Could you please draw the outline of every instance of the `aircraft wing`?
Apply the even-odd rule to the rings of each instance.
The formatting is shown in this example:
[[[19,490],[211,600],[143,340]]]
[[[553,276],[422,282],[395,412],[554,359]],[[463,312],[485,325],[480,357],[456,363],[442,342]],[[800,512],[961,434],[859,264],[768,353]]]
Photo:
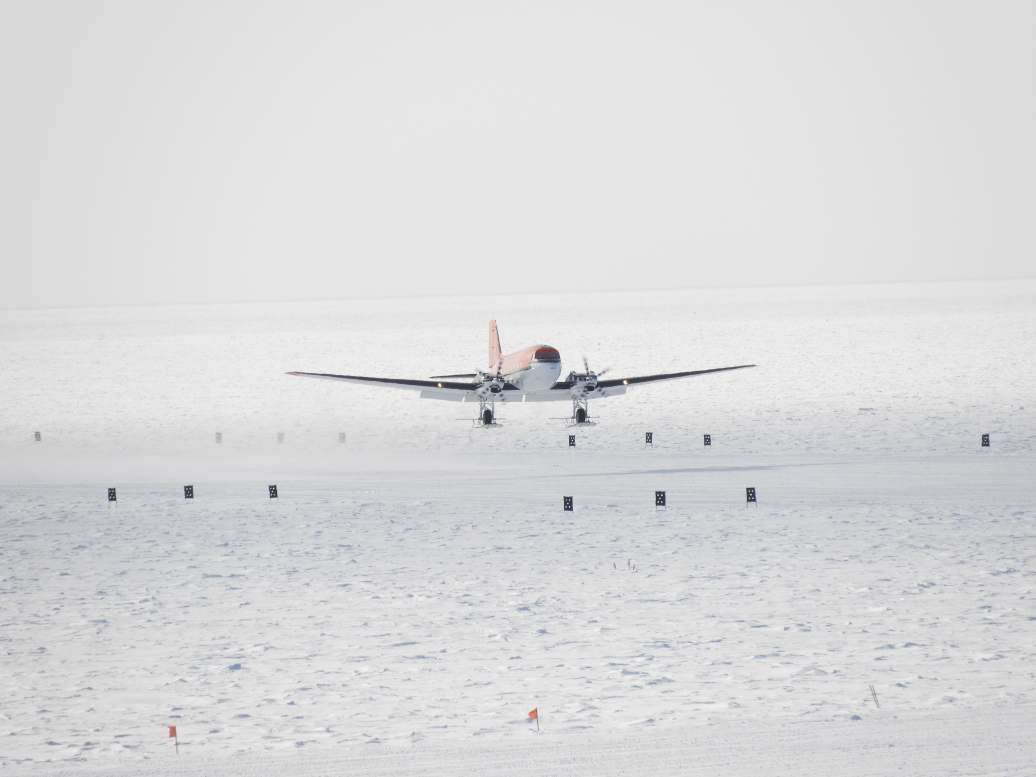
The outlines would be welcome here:
[[[465,401],[476,398],[476,391],[482,384],[465,381],[429,380],[348,375],[293,371],[286,374],[290,375],[324,379],[400,389],[418,390],[421,397],[457,401]],[[520,399],[521,393],[514,385],[506,383],[497,399],[503,401]]]
[[[289,375],[317,378],[393,388],[419,391],[422,398],[428,398],[463,402],[478,399],[477,391],[483,384],[468,381],[430,380],[378,377],[292,371]],[[753,367],[749,364],[736,366],[603,380],[598,380],[595,390],[584,396],[588,399],[596,399],[625,394],[628,387],[637,384],[656,382]],[[550,389],[526,394],[512,384],[505,383],[501,392],[494,397],[496,402],[516,402],[559,401],[572,399],[572,389],[576,384],[569,380],[557,381]]]
[[[598,388],[605,388],[655,382],[676,379],[720,372],[754,367],[754,364],[749,364],[726,367],[705,369],[662,374],[658,374],[615,379],[598,380],[597,384]]]
[[[523,401],[531,402],[554,401],[569,401],[573,399],[571,381],[557,381],[550,389],[526,394]],[[584,397],[588,399],[596,399],[625,394],[628,387],[623,385],[604,387],[599,384],[596,390]]]
[[[625,394],[628,388],[632,385],[684,378],[713,373],[755,367],[751,364],[727,367],[630,377],[615,379],[598,379],[595,390],[585,395],[585,399],[598,399]],[[579,381],[563,380],[555,383],[550,389],[525,395],[525,401],[556,401],[572,399],[572,389],[578,386]]]

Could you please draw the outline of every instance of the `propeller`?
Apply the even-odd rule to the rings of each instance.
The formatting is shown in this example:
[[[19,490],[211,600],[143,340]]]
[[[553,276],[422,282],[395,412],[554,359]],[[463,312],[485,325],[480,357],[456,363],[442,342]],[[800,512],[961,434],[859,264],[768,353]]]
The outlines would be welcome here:
[[[590,368],[587,356],[583,356],[584,372],[584,377],[588,379],[595,379],[608,373],[611,368],[607,366],[605,369],[595,372]]]
[[[489,391],[493,394],[499,394],[503,389],[505,381],[502,375],[502,359],[499,359],[495,366],[495,371],[476,373],[477,382],[482,385],[488,384]]]

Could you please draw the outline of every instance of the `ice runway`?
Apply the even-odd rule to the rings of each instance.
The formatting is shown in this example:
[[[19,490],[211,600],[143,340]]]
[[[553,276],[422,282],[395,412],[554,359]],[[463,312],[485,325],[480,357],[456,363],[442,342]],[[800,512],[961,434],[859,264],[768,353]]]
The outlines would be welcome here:
[[[417,746],[391,744],[354,750],[289,751],[224,759],[188,754],[185,747],[181,758],[168,754],[161,763],[59,766],[48,771],[55,777],[106,774],[128,777],[162,774],[196,777],[218,774],[263,777],[290,774],[302,777],[381,776],[404,774],[419,777],[446,774],[468,774],[498,777],[569,775],[576,777],[619,777],[623,775],[691,774],[706,777],[753,777],[761,773],[778,777],[800,777],[804,774],[879,777],[891,774],[936,775],[947,777],[1028,777],[1033,771],[1032,710],[1023,706],[975,710],[951,709],[931,712],[882,714],[851,721],[754,720],[648,731],[614,730],[605,734],[556,735],[547,731],[508,742],[435,742]]]
[[[1005,707],[1036,711],[1036,607],[1032,598],[1036,518],[1031,459],[972,456],[914,460],[772,463],[748,468],[715,458],[699,467],[679,467],[683,457],[642,449],[628,455],[564,465],[565,451],[541,468],[477,474],[368,472],[329,480],[281,481],[279,500],[268,500],[263,483],[197,483],[195,502],[184,501],[178,485],[125,485],[112,507],[97,488],[8,488],[2,523],[4,620],[3,755],[6,766],[84,760],[88,763],[169,758],[163,725],[176,724],[185,743],[182,759],[308,748],[346,753],[374,744],[414,747],[479,739],[506,743],[529,734],[524,712],[538,705],[551,738],[640,731],[777,719],[825,723],[962,709],[962,721]],[[653,508],[654,489],[666,488],[670,508]],[[759,506],[744,504],[745,483],[758,487]],[[563,494],[575,495],[575,513],[561,512]],[[882,708],[875,709],[868,686],[875,685]]]
[[[1036,333],[1036,294],[1031,285],[949,285],[927,287],[719,292],[672,294],[649,306],[629,295],[601,295],[594,303],[614,311],[599,327],[550,313],[571,301],[544,297],[494,301],[506,341],[508,321],[549,320],[570,342],[554,342],[569,361],[586,352],[618,373],[757,360],[759,369],[598,403],[599,426],[569,430],[545,406],[507,408],[502,429],[471,429],[463,406],[285,378],[282,368],[342,368],[357,361],[380,373],[471,367],[441,344],[455,341],[469,314],[441,301],[281,306],[3,312],[0,436],[0,764],[7,773],[428,773],[433,769],[486,774],[757,773],[761,761],[775,774],[1032,774],[1036,758],[1029,732],[1036,727],[1036,415],[1027,403],[1036,379],[1026,348]],[[538,705],[544,729],[537,737],[524,716]],[[481,357],[481,323],[470,330],[472,359]],[[181,732],[179,759],[164,734],[171,723]],[[656,489],[667,491],[668,510],[654,509]],[[759,505],[745,505],[745,487],[757,487]],[[517,331],[512,341],[549,339]]]

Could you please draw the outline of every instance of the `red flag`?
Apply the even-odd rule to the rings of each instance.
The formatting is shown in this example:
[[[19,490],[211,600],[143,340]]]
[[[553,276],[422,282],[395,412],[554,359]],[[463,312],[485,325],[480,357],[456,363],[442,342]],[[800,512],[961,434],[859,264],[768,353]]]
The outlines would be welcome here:
[[[176,726],[168,726],[168,738],[177,738],[177,731]]]
[[[528,713],[528,717],[530,720],[534,720],[538,719],[538,707],[533,709]]]

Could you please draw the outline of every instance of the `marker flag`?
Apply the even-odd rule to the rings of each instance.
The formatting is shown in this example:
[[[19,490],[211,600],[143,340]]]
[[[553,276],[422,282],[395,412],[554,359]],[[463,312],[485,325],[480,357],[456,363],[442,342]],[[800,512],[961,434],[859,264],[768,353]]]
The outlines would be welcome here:
[[[177,731],[176,726],[168,726],[168,738],[177,738]]]
[[[531,720],[538,720],[538,707],[532,709],[528,714],[528,718]]]

